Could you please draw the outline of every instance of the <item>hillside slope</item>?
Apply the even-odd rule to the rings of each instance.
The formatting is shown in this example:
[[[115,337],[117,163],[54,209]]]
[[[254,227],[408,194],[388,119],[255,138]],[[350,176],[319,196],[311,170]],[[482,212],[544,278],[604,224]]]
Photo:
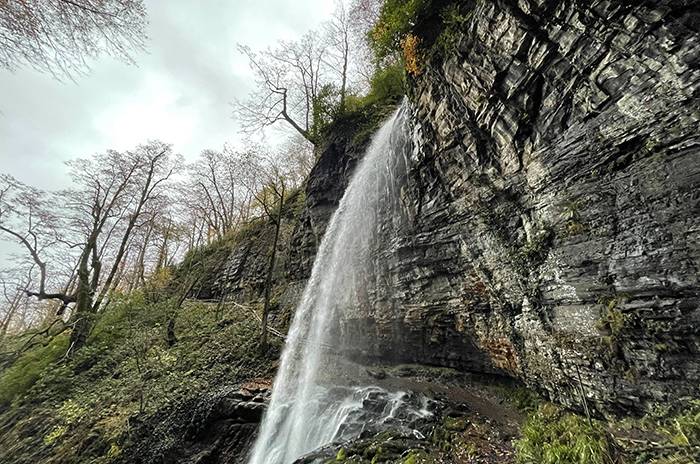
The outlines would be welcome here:
[[[368,302],[343,323],[357,343],[339,348],[355,360],[370,363],[377,380],[432,392],[442,409],[420,437],[380,435],[323,449],[309,459],[356,462],[515,462],[620,462],[695,462],[700,448],[700,285],[698,281],[700,214],[700,44],[697,39],[700,10],[693,1],[430,1],[409,24],[418,50],[411,49],[408,83],[414,150],[402,195],[402,226],[390,252],[376,257]],[[181,265],[140,293],[115,298],[85,347],[74,359],[64,359],[66,336],[31,350],[0,371],[0,463],[242,463],[263,412],[282,342],[278,337],[269,352],[260,353],[258,319],[273,225],[260,220],[205,248],[192,251]],[[288,198],[274,279],[272,326],[284,333],[311,268],[318,244],[375,127],[399,102],[394,97],[337,119],[318,148],[317,161],[303,189]],[[534,397],[521,383],[550,401],[581,413],[588,408],[595,418],[588,420]],[[179,292],[194,278],[197,283],[182,308],[177,307]],[[173,319],[176,343],[170,343],[167,327]]]

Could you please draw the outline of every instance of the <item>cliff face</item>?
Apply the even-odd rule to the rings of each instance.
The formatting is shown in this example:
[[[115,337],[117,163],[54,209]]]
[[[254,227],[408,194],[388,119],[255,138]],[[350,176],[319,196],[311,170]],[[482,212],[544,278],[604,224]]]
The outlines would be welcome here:
[[[343,324],[357,343],[344,348],[357,357],[429,364],[516,377],[555,400],[579,408],[582,387],[590,405],[602,412],[643,409],[648,404],[700,393],[700,323],[698,269],[700,254],[700,134],[699,7],[686,2],[499,1],[462,5],[460,28],[451,30],[450,48],[423,57],[420,75],[410,80],[414,153],[403,191],[404,223],[391,251],[376,258],[374,268],[385,276],[376,288],[368,289],[371,302]],[[280,311],[290,312],[313,264],[314,253],[329,219],[367,142],[353,119],[335,126],[306,185],[305,204],[286,243],[285,259],[280,265]],[[434,39],[427,33],[422,38],[426,50]],[[235,252],[228,268],[236,267]]]
[[[499,2],[477,2],[467,9],[451,50],[427,60],[420,75],[411,82],[415,150],[403,197],[407,221],[391,255],[377,257],[377,268],[390,272],[385,289],[374,289],[374,302],[345,323],[363,349],[358,356],[441,365],[514,376],[560,402],[578,407],[580,383],[591,405],[602,411],[640,409],[646,404],[697,393],[700,382],[700,324],[698,272],[700,234],[699,87],[698,7],[682,2]],[[296,259],[299,278],[308,275],[314,245],[341,193],[358,152],[336,141],[325,148],[308,184],[306,209],[293,241],[304,259]]]

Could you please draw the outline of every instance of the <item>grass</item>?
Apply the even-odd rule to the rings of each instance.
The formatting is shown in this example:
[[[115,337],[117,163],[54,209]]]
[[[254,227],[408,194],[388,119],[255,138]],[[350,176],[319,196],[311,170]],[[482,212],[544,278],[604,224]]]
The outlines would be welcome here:
[[[608,434],[602,425],[596,422],[589,423],[583,418],[577,415],[565,412],[556,406],[549,404],[543,404],[533,413],[522,428],[522,437],[515,442],[518,462],[522,464],[611,464],[617,462],[613,445]]]
[[[589,424],[586,419],[545,402],[531,412],[522,429],[522,437],[515,442],[518,462],[522,464],[608,464],[621,462],[638,464],[689,464],[697,462],[700,457],[700,400],[690,400],[684,407],[675,413],[666,408],[659,408],[641,418],[630,417],[609,422],[593,421]],[[631,442],[625,438],[630,434],[635,440]]]
[[[615,425],[616,433],[624,437],[630,431],[634,437],[646,437],[625,451],[629,458],[626,462],[638,463],[667,464],[688,464],[700,462],[700,399],[686,401],[684,405],[674,410],[667,406],[657,407],[641,419],[625,418]]]

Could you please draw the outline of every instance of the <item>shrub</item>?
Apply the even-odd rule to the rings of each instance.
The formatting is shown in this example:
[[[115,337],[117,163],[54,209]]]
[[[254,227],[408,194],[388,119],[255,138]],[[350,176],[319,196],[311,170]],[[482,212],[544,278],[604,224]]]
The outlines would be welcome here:
[[[403,40],[402,44],[403,46],[403,54],[406,71],[413,76],[417,76],[421,74],[420,55],[419,49],[420,41],[418,37],[409,33]]]
[[[522,437],[515,443],[518,462],[524,464],[556,464],[560,463],[579,464],[611,464],[615,462],[614,451],[606,431],[596,422],[590,424],[582,417],[569,413],[565,413],[553,405],[544,403],[528,420],[522,430]]]
[[[371,84],[371,90],[369,96],[375,102],[382,102],[390,99],[394,99],[398,98],[404,94],[405,88],[404,72],[400,65],[393,65],[380,70],[372,77]]]
[[[415,24],[417,17],[422,13],[428,11],[431,5],[431,0],[386,0],[382,8],[377,22],[370,33],[370,42],[376,57],[380,60],[389,56],[401,49],[404,38],[410,31]]]
[[[317,140],[321,138],[324,133],[332,122],[338,111],[338,107],[337,103],[340,98],[340,91],[334,84],[326,84],[321,87],[317,96],[313,99],[312,116],[312,124],[310,131],[313,138]]]
[[[405,94],[405,83],[403,67],[399,64],[395,64],[378,70],[371,79],[371,85],[370,92],[364,97],[352,96],[348,96],[346,100],[346,111],[349,113],[355,113],[363,111],[372,106],[388,104],[393,105]]]
[[[473,12],[462,13],[459,4],[453,4],[446,7],[441,14],[443,25],[442,31],[439,36],[436,43],[441,51],[446,54],[456,47],[457,43],[458,32],[464,30],[469,20],[471,19]]]

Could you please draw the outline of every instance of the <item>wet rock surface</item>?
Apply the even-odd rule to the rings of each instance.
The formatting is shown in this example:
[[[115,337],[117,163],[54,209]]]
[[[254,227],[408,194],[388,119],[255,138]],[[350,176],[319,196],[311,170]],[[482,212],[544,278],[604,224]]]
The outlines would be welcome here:
[[[556,401],[580,409],[580,385],[593,409],[604,413],[636,410],[685,396],[697,396],[700,383],[700,324],[698,270],[700,234],[700,145],[698,7],[681,1],[645,2],[501,1],[479,2],[462,8],[467,20],[448,54],[427,59],[423,74],[411,82],[415,150],[401,202],[405,205],[402,232],[392,241],[392,252],[376,256],[376,280],[368,288],[368,303],[343,325],[357,343],[345,348],[356,357],[431,364],[516,377]],[[308,269],[313,257],[312,241],[342,189],[315,192],[320,186],[343,185],[356,154],[338,152],[338,145],[323,150],[319,164],[331,168],[313,171],[305,215],[316,218],[313,227],[301,225],[295,233],[306,258],[296,261]]]
[[[334,442],[297,460],[294,464],[313,464],[339,461],[351,463],[365,463],[376,462],[403,463],[411,457],[417,462],[440,462],[503,463],[514,462],[514,454],[511,441],[516,434],[522,419],[520,412],[510,403],[504,399],[503,393],[513,386],[502,378],[477,378],[452,370],[410,365],[402,365],[397,367],[375,368],[374,372],[382,371],[382,379],[378,383],[384,390],[370,398],[365,410],[367,427],[355,438],[348,440],[341,437]],[[373,417],[382,416],[391,391],[411,391],[404,396],[403,410],[397,410],[392,420],[372,425]],[[419,417],[411,414],[417,408],[430,412]]]
[[[355,358],[430,364],[515,377],[554,400],[580,410],[582,386],[590,407],[601,413],[638,411],[652,405],[700,395],[700,292],[698,264],[700,257],[700,134],[700,78],[699,7],[694,3],[678,1],[501,1],[462,3],[463,25],[454,34],[454,48],[423,57],[422,75],[410,79],[414,150],[402,195],[403,212],[398,235],[391,238],[390,250],[377,254],[362,305],[342,325],[354,343],[342,348]],[[318,243],[366,144],[350,122],[333,129],[306,186],[305,206],[293,226],[279,271],[282,287],[278,313],[291,312],[312,266]],[[233,255],[230,261],[232,288],[243,288],[262,275]],[[435,38],[421,37],[426,51]]]
[[[455,48],[444,61],[430,65],[413,86],[416,151],[405,211],[415,224],[397,246],[392,294],[398,301],[393,320],[427,322],[438,357],[455,354],[464,368],[481,369],[473,354],[453,347],[467,338],[476,346],[491,367],[524,380],[528,385],[569,406],[581,406],[577,393],[579,379],[590,402],[601,411],[629,410],[700,393],[700,323],[698,274],[700,213],[700,144],[698,7],[681,2],[501,2],[477,2]]]

